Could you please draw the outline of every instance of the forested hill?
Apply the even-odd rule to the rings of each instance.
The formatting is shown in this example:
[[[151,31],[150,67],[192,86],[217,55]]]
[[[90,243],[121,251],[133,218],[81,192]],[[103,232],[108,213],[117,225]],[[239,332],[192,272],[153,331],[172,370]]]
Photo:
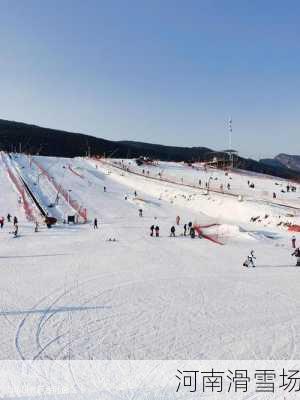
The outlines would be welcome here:
[[[82,156],[86,155],[89,150],[92,155],[99,154],[118,158],[137,157],[141,155],[147,156],[163,160],[171,160],[175,161],[204,159],[212,150],[202,147],[184,147],[167,146],[126,141],[112,141],[84,134],[46,128],[28,124],[0,119],[0,148],[7,151],[20,150],[33,154],[40,153],[38,154],[48,156],[69,157]]]
[[[68,157],[85,156],[88,152],[92,155],[104,155],[108,157],[123,158],[134,158],[140,156],[146,156],[167,161],[206,160],[212,157],[213,150],[203,147],[183,147],[169,146],[131,141],[112,141],[80,133],[69,132],[32,125],[19,122],[4,120],[0,119],[0,149],[7,151],[20,151],[32,154],[38,154],[48,156]],[[239,168],[285,178],[299,180],[300,176],[299,172],[280,166],[267,165],[250,159],[246,159],[239,157],[238,162]]]

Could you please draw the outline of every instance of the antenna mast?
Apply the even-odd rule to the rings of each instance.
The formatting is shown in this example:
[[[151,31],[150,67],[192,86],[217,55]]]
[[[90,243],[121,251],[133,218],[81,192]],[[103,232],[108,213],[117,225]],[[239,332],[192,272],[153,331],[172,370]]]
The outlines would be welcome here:
[[[232,118],[230,115],[228,123],[229,124],[228,129],[229,127],[229,152],[230,158],[231,168],[233,168],[233,160],[232,143]]]
[[[229,150],[232,150],[231,146],[232,148],[232,117],[230,117],[228,122],[229,124]]]

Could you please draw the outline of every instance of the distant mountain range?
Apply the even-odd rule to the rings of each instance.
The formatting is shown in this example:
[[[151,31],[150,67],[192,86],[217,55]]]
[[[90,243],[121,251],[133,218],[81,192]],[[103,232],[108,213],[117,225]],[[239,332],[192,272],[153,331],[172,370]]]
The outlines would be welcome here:
[[[216,153],[211,149],[204,147],[183,147],[169,146],[131,141],[112,141],[84,134],[46,128],[19,122],[3,120],[0,119],[0,149],[7,151],[25,152],[31,154],[38,154],[47,156],[70,157],[90,155],[105,155],[106,157],[125,158],[135,158],[141,156],[145,156],[166,161],[202,161],[211,159]],[[292,169],[276,158],[274,162],[263,160],[259,162],[254,160],[238,157],[236,160],[237,167],[242,169],[300,181],[300,171]]]
[[[281,153],[272,159],[261,159],[260,162],[265,164],[266,165],[278,167],[284,167],[289,169],[292,170],[300,172],[300,155],[291,155],[283,153]]]

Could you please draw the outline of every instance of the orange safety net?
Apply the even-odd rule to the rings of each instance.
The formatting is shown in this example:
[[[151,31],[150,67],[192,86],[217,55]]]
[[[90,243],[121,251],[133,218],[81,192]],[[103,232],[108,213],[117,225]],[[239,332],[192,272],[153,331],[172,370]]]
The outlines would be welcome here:
[[[300,232],[300,225],[291,225],[293,226],[289,226],[288,231],[296,232]]]

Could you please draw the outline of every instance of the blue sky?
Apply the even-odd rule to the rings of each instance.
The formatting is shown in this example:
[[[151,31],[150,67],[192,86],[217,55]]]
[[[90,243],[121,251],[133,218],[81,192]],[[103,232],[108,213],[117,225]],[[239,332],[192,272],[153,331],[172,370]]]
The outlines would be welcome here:
[[[130,1],[58,0],[45,1],[35,0],[0,0],[0,118],[22,121],[49,127],[87,133],[114,140],[136,140],[173,145],[200,146],[222,149],[228,147],[228,116],[233,117],[233,146],[243,155],[259,158],[283,152],[300,154],[300,23],[300,1],[228,0],[218,1],[134,0]]]

